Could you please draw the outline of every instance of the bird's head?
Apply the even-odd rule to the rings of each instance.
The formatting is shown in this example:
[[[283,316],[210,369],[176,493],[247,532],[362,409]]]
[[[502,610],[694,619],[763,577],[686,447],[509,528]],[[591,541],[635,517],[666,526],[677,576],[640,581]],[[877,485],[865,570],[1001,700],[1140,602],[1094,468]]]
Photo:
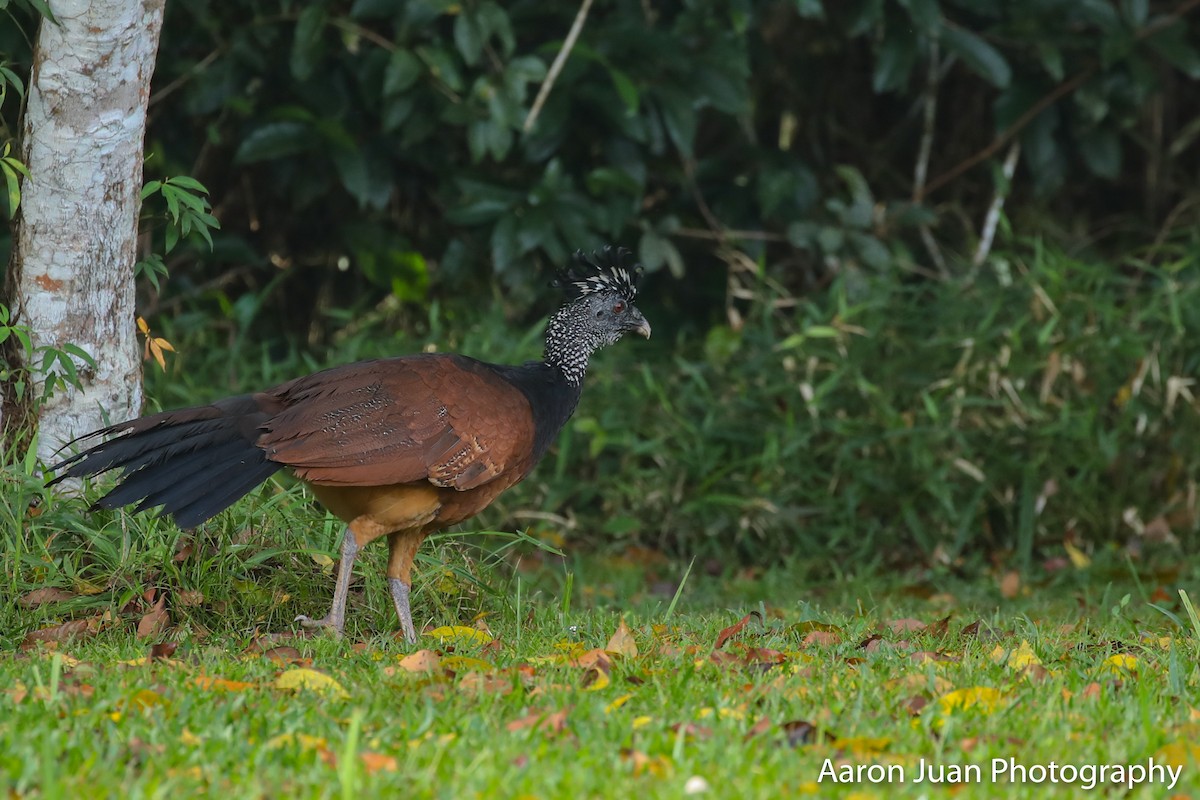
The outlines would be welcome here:
[[[626,332],[634,332],[648,339],[652,328],[634,303],[643,269],[640,264],[627,264],[631,255],[630,250],[608,246],[589,255],[580,250],[574,254],[571,265],[559,272],[554,284],[562,290],[567,299],[566,309],[577,318],[579,326],[598,347],[613,344]]]

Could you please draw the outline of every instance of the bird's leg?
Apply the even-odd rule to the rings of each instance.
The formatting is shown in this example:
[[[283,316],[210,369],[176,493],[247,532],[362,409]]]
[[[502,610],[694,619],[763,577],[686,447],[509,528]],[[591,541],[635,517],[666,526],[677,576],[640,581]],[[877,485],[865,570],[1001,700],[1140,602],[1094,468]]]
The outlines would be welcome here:
[[[389,577],[388,581],[396,610],[407,643],[414,644],[417,640],[411,614],[409,599],[410,591],[410,585],[399,578],[393,578]]]
[[[353,571],[353,564],[360,548],[353,531],[347,526],[342,540],[340,560],[331,609],[324,618],[314,620],[304,615],[299,615],[294,619],[307,628],[330,628],[340,636],[343,632],[348,591]]]
[[[389,535],[389,561],[387,573],[389,585],[396,610],[407,643],[412,644],[416,643],[417,639],[410,608],[411,569],[416,552],[425,535],[421,530],[397,531]]]

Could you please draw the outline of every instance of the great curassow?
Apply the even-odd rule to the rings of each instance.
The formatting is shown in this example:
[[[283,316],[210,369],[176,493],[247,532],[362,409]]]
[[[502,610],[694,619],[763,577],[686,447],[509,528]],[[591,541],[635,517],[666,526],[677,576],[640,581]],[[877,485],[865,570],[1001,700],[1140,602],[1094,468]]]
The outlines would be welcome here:
[[[472,517],[533,469],[577,406],[590,355],[632,331],[648,338],[652,329],[634,304],[641,267],[625,265],[629,251],[610,247],[586,257],[581,250],[554,283],[566,294],[565,302],[548,320],[543,361],[516,366],[494,365],[460,355],[426,354],[373,360],[327,369],[266,390],[192,408],[163,412],[95,431],[75,441],[117,434],[52,467],[63,471],[50,483],[122,469],[120,483],[94,504],[109,509],[137,503],[135,512],[158,506],[182,528],[193,528],[222,511],[280,469],[290,468],[331,512],[346,522],[332,606],[324,619],[296,618],[304,625],[342,632],[354,560],[362,546],[386,535],[390,553],[386,575],[406,640],[416,642],[409,601],[413,559],[428,534]]]

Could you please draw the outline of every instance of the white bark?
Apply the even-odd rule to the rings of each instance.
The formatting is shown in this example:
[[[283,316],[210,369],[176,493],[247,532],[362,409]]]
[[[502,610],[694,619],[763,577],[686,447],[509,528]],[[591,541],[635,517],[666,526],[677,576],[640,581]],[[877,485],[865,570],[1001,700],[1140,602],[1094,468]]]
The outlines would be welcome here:
[[[141,365],[135,321],[134,271],[147,104],[166,0],[55,0],[50,4],[60,24],[43,21],[38,34],[23,129],[23,160],[31,175],[23,184],[21,215],[12,265],[16,272],[14,303],[21,321],[33,330],[35,348],[75,343],[96,360],[95,371],[79,365],[83,389],[60,391],[39,410],[39,455],[45,460],[66,441],[110,422],[121,422],[138,414],[142,404]],[[31,366],[36,374],[40,357]]]

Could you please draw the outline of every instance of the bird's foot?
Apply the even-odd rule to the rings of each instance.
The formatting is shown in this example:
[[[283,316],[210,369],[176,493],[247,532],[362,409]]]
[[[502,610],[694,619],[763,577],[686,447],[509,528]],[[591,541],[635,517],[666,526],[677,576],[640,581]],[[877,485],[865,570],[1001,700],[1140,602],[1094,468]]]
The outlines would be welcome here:
[[[335,615],[331,612],[324,617],[319,619],[314,619],[304,615],[299,615],[294,618],[294,622],[298,622],[305,628],[312,629],[323,628],[332,631],[336,636],[341,637],[344,629],[344,618],[339,615]]]
[[[409,584],[397,578],[389,577],[389,584],[395,607],[399,618],[406,643],[415,644],[417,640],[416,634],[411,615],[409,600],[410,588]]]

